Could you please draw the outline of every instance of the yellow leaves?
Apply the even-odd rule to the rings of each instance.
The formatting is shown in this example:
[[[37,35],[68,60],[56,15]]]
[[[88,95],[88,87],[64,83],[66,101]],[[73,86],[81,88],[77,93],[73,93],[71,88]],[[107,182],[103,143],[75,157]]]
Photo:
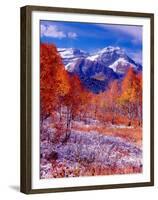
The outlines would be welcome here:
[[[133,103],[140,100],[142,93],[142,86],[141,79],[142,79],[141,75],[137,75],[134,71],[133,68],[130,68],[127,74],[122,83],[122,92],[121,96],[119,100],[120,100],[120,103],[131,103],[129,102]]]
[[[131,100],[132,88],[130,87],[131,88],[126,88],[125,92],[124,90],[121,97],[120,98],[121,101],[124,102],[129,102]]]
[[[70,86],[68,78],[67,72],[63,69],[58,68],[56,71],[55,77],[54,84],[56,87],[57,91],[57,95],[62,96],[66,96],[64,95],[68,94],[69,90],[70,90]]]

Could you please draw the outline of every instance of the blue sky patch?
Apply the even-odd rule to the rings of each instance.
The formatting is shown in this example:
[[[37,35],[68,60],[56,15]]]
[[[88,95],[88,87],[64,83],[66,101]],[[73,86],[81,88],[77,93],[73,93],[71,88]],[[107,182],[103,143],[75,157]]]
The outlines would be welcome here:
[[[72,22],[50,21],[40,21],[40,41],[43,43],[51,43],[55,44],[59,48],[78,48],[86,51],[92,53],[107,46],[112,46],[116,47],[117,46],[124,49],[129,56],[134,60],[142,64],[142,35],[143,27],[141,26],[127,25],[105,24],[94,23]]]

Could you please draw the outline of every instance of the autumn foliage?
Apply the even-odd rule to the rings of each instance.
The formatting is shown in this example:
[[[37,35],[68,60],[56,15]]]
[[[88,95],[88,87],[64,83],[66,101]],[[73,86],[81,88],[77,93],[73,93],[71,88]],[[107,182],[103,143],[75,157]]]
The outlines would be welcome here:
[[[40,129],[41,136],[40,141],[41,164],[40,173],[40,178],[52,178],[103,175],[137,173],[142,173],[141,154],[142,152],[140,146],[142,142],[142,72],[136,73],[131,65],[124,77],[111,81],[108,86],[104,91],[97,94],[90,91],[83,85],[79,77],[66,71],[61,58],[55,46],[51,44],[41,44],[40,47]],[[130,162],[133,158],[134,162]]]
[[[130,68],[126,76],[122,82],[122,86],[121,90],[122,92],[120,97],[119,100],[123,110],[124,108],[124,114],[126,114],[129,120],[129,124],[131,124],[131,120],[137,119],[139,123],[140,124],[142,120],[142,74],[136,74],[136,72],[134,72],[133,68]]]
[[[68,75],[64,69],[60,56],[58,55],[56,47],[52,45],[46,44],[41,44],[40,49],[40,87],[41,107],[41,117],[44,118],[49,117],[52,112],[52,111],[57,109],[57,104],[58,106],[62,98],[63,97],[67,94],[68,94],[70,87],[68,80]]]
[[[100,121],[105,125],[108,123],[115,124],[124,124],[128,126],[135,125],[140,126],[142,122],[142,74],[135,72],[132,66],[129,69],[125,77],[121,80],[115,80],[110,83],[108,87],[105,91],[98,94],[95,94],[85,89],[77,75],[69,74],[64,68],[64,66],[55,46],[47,44],[41,44],[40,49],[40,77],[41,119],[42,121],[47,118],[51,116],[54,120],[54,126],[58,137],[64,133],[66,138],[68,138],[71,132],[71,126],[72,120],[78,120],[83,121],[87,124],[89,123],[89,119],[96,119]],[[54,117],[58,115],[60,117]]]
[[[60,57],[55,46],[47,44],[41,44],[40,49],[40,92],[41,104],[40,102],[41,110],[41,120],[47,119],[49,116],[54,117],[54,126],[56,129],[56,136],[63,135],[60,133],[65,131],[66,139],[70,133],[71,123],[73,117],[84,108],[84,105],[87,104],[87,95],[88,95],[77,76],[68,74],[64,68]],[[55,119],[55,116],[58,112],[60,116],[59,119]]]

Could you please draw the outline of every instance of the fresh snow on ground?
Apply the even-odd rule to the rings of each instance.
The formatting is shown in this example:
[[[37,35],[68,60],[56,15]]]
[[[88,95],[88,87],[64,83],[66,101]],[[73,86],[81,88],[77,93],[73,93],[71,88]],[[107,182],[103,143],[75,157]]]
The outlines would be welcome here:
[[[41,178],[51,178],[56,176],[54,175],[59,173],[61,169],[61,177],[70,176],[75,176],[73,173],[76,170],[77,176],[84,175],[85,166],[86,164],[90,166],[91,164],[97,166],[108,167],[112,168],[114,167],[119,169],[127,167],[140,168],[142,167],[142,151],[140,145],[139,148],[136,144],[127,142],[126,140],[119,137],[109,136],[98,134],[98,132],[92,131],[88,132],[84,132],[72,130],[70,137],[66,143],[53,143],[47,140],[43,140],[40,145],[41,161]],[[67,171],[74,171],[71,173],[67,174],[66,175]],[[65,173],[63,176],[63,167],[65,169]],[[53,160],[54,158],[55,165],[53,166]],[[52,160],[50,162],[50,155],[52,156],[51,158]],[[77,170],[82,169],[78,172]],[[53,151],[53,156],[51,155]]]

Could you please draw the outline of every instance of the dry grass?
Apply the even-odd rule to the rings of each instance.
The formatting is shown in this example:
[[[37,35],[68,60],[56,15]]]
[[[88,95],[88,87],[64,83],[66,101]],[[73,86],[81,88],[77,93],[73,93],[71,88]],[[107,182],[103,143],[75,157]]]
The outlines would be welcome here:
[[[140,127],[126,127],[120,128],[122,127],[116,127],[101,125],[84,125],[80,126],[75,124],[73,124],[73,129],[80,131],[86,132],[97,131],[98,133],[107,135],[116,136],[126,139],[128,141],[136,143],[137,145],[141,145],[142,141],[142,128]]]

